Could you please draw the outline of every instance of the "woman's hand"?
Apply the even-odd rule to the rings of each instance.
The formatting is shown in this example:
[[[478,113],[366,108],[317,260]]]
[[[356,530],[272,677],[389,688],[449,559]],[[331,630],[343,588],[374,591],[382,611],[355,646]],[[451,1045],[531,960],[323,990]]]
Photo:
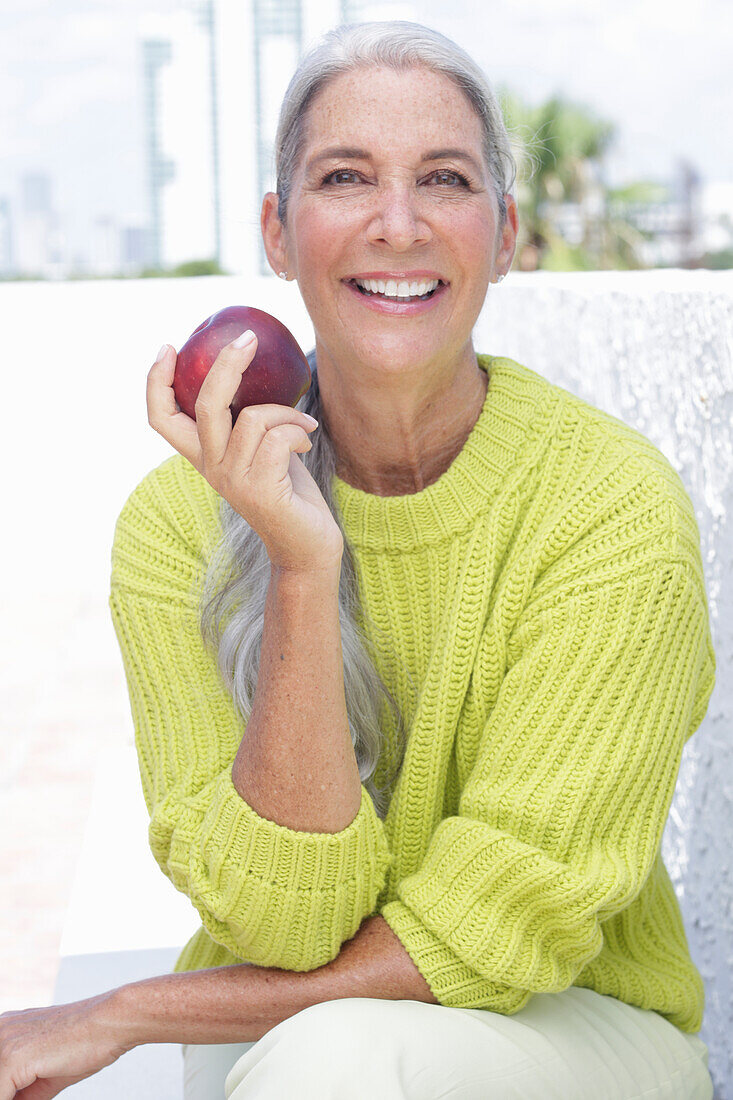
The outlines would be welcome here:
[[[7,1012],[0,1015],[0,1100],[49,1100],[67,1087],[111,1064],[135,1044],[126,1045],[121,1037],[122,1028],[116,1026],[111,1004],[112,993],[105,994],[64,1005]]]
[[[233,428],[230,407],[243,373],[255,356],[257,339],[239,349],[231,343],[222,348],[203,383],[195,404],[195,421],[180,410],[172,386],[177,357],[171,346],[149,371],[147,383],[148,418],[150,425],[190,462],[212,486],[247,521],[264,542],[274,569],[307,573],[338,569],[343,551],[343,535],[312,476],[296,456],[312,447],[307,434],[314,426],[302,412],[287,406],[266,403],[243,408]]]

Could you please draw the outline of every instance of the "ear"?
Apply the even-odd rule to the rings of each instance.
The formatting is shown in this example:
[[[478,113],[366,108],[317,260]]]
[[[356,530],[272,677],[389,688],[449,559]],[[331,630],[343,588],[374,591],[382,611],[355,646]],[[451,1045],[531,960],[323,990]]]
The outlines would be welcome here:
[[[261,230],[266,254],[271,267],[276,274],[283,270],[289,270],[284,228],[277,213],[278,195],[273,192],[267,192],[263,199],[261,214]]]
[[[507,214],[501,240],[499,244],[495,259],[495,267],[500,272],[508,272],[512,264],[516,245],[519,225],[517,204],[512,194],[506,193],[504,197],[507,209]]]

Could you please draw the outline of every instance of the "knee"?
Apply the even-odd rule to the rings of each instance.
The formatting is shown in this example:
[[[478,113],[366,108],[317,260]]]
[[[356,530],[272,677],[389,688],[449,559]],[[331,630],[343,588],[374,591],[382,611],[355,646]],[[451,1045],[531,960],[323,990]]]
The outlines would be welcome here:
[[[367,1045],[372,1052],[374,1045],[374,1030],[370,1023],[380,1017],[385,1003],[382,999],[352,998],[341,998],[315,1004],[304,1009],[283,1021],[269,1032],[265,1038],[271,1037],[279,1048],[301,1054],[306,1057],[312,1052],[320,1067],[323,1068],[323,1054],[327,1054],[329,1063],[341,1062],[351,1065],[358,1064],[360,1053]]]
[[[374,1034],[385,1002],[377,999],[342,998],[309,1006],[273,1027],[233,1066],[226,1083],[226,1096],[232,1100],[248,1100],[250,1095],[270,1099],[295,1094],[305,1100],[319,1100],[353,1094],[354,1084],[365,1066],[372,1063],[379,1043]]]

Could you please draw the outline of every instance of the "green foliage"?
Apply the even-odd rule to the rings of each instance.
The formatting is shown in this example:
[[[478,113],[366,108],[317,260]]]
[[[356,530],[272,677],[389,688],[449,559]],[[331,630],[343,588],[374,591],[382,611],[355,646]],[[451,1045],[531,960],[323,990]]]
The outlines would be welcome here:
[[[669,187],[659,182],[642,180],[630,182],[618,188],[607,190],[606,195],[609,200],[626,203],[652,203],[669,201],[671,194]]]
[[[530,177],[524,182],[553,197],[551,184],[548,189],[548,180],[553,177],[561,185],[564,201],[577,201],[577,192],[583,193],[585,177],[583,166],[589,161],[599,160],[606,153],[617,131],[613,124],[597,118],[588,108],[573,103],[556,94],[539,106],[531,107],[503,86],[498,94],[510,136],[518,148],[524,167],[531,166]]]
[[[85,281],[118,280],[146,278],[170,278],[193,277],[213,275],[226,275],[231,274],[221,268],[215,259],[209,260],[195,260],[186,262],[171,268],[148,267],[132,273],[123,273],[101,274],[73,271],[64,277],[64,281]],[[0,276],[0,282],[41,281],[54,281],[51,277],[41,274],[24,274]]]
[[[727,248],[719,251],[706,253],[701,260],[701,266],[714,270],[728,270],[733,269],[733,248]]]
[[[548,230],[548,243],[542,257],[542,269],[550,271],[575,271],[594,270],[597,265],[593,264],[587,252],[582,247],[571,245],[558,234],[552,230]]]
[[[569,101],[557,93],[538,106],[531,106],[505,86],[499,86],[497,92],[517,164],[517,199],[519,210],[519,230],[516,252],[519,268],[555,270],[633,269],[645,267],[639,250],[647,235],[623,220],[624,203],[649,203],[667,201],[668,189],[661,184],[638,180],[614,191],[603,185],[602,160],[617,135],[614,124],[599,118],[586,106]],[[583,241],[576,246],[559,236],[552,219],[553,210],[565,204],[575,204],[583,221]],[[596,203],[600,194],[603,213],[590,215],[588,201],[592,196]]]
[[[170,273],[171,277],[184,277],[214,275],[221,275],[225,273],[214,258],[205,260],[194,260],[183,263],[172,269]]]
[[[211,275],[224,275],[228,273],[221,268],[216,259],[189,260],[172,268],[144,268],[137,277],[141,278],[162,277],[178,278],[183,277],[195,277]]]

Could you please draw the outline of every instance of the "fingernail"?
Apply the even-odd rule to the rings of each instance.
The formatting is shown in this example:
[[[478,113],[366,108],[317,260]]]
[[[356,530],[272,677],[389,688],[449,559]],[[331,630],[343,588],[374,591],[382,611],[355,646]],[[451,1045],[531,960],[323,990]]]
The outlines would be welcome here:
[[[156,363],[161,360],[164,356],[166,352],[168,347],[167,342],[161,346],[155,361]]]
[[[311,421],[312,424],[317,427],[319,422],[314,418],[308,414],[303,413],[304,417],[308,420]]]
[[[255,337],[255,333],[250,329],[246,330],[238,337],[233,342],[233,346],[237,348],[242,348],[251,342]]]

